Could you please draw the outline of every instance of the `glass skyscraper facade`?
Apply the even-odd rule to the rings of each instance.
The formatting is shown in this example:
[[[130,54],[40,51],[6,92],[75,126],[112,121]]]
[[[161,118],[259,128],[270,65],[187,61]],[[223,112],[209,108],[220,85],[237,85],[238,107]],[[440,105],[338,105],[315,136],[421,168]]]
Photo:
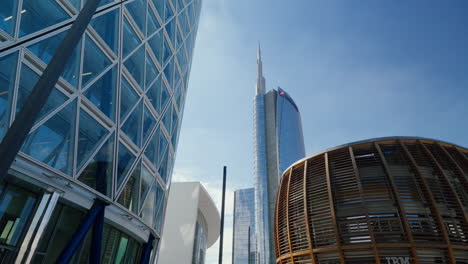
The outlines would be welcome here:
[[[233,229],[233,239],[232,262],[234,264],[254,264],[256,259],[255,236],[255,217],[254,188],[236,190],[234,193],[234,206]]]
[[[155,259],[162,226],[167,195],[170,183],[179,131],[182,118],[193,50],[201,7],[201,0],[101,0],[99,6],[26,140],[5,181],[0,184],[0,245],[4,250],[0,254],[0,262],[33,263],[53,263],[70,240],[96,198],[108,203],[106,208],[101,260],[105,263],[136,263],[150,234],[155,237],[154,249],[151,258]],[[37,81],[86,2],[85,0],[2,0],[0,6],[0,140],[4,136]],[[92,235],[87,236],[74,257],[74,261],[86,261]]]
[[[276,198],[280,176],[282,172],[294,162],[305,156],[305,151],[302,128],[300,113],[297,106],[289,95],[285,91],[280,88],[265,92],[265,78],[263,77],[261,55],[259,49],[258,58],[258,68],[257,91],[254,101],[254,164],[255,202],[256,246],[258,253],[257,264],[270,264],[275,263],[275,254],[273,241],[273,233],[274,213]]]

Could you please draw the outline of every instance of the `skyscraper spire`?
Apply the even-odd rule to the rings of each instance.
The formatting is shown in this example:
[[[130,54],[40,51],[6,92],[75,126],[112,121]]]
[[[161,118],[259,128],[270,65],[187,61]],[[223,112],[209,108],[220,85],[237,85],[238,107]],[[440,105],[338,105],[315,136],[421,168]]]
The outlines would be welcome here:
[[[262,62],[261,55],[260,41],[258,45],[257,65],[257,94],[264,94],[265,92],[265,79],[263,76]]]

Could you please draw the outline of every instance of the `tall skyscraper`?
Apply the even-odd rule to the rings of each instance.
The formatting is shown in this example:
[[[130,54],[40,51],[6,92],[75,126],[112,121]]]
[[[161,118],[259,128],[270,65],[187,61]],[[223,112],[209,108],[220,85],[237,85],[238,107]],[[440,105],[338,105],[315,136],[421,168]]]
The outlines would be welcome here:
[[[234,206],[233,229],[233,241],[232,264],[254,264],[256,259],[255,236],[255,213],[254,192],[254,188],[249,188],[247,189],[242,189],[234,191]]]
[[[55,263],[60,256],[73,254],[72,263],[88,263],[88,256],[93,255],[96,248],[89,245],[102,245],[101,256],[102,263],[137,263],[154,247],[151,258],[155,259],[164,217],[164,213],[186,93],[193,49],[202,0],[102,0],[98,8],[34,125],[6,179],[0,183],[0,258],[3,263]],[[20,109],[86,2],[81,0],[2,0],[0,6],[0,138],[1,140]],[[82,224],[90,221],[99,227],[96,214],[104,216],[104,227],[101,238]],[[81,242],[74,234],[86,235]]]
[[[299,159],[305,157],[305,151],[301,120],[300,114],[298,108],[292,99],[285,91],[280,88],[266,92],[266,86],[262,68],[261,51],[259,46],[258,52],[257,65],[257,81],[256,94],[254,102],[254,167],[255,189],[255,204],[256,208],[255,212],[257,249],[258,253],[257,264],[270,264],[275,263],[275,254],[273,241],[273,234],[274,212],[277,192],[280,176],[284,169]]]

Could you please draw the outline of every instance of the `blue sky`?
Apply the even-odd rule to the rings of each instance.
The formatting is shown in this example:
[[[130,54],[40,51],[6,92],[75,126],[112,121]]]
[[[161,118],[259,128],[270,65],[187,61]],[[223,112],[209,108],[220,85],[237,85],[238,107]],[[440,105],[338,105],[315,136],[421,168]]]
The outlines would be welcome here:
[[[309,0],[204,0],[195,51],[174,173],[174,181],[202,181],[217,203],[220,199],[222,165],[228,165],[228,192],[224,263],[231,263],[232,217],[232,190],[253,186],[252,117],[256,78],[256,57],[257,41],[261,42],[267,89],[282,87],[294,98],[302,114],[306,151],[310,155],[324,149],[352,141],[385,136],[416,136],[436,138],[468,147],[468,15],[468,2],[463,0],[443,1],[387,1],[361,0],[357,1]],[[207,251],[207,264],[217,263],[217,244]]]

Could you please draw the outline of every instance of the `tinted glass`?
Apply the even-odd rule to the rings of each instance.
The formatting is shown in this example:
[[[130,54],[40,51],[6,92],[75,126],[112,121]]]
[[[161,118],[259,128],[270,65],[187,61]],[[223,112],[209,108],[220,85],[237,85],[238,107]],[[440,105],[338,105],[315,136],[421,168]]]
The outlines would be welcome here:
[[[39,1],[35,0],[24,0],[22,7],[24,11],[21,15],[20,33],[20,37],[21,37],[61,22],[64,21],[70,17],[64,10],[56,1],[50,0],[43,0]]]
[[[12,99],[14,86],[18,54],[17,52],[0,58],[0,139],[3,138],[5,132],[9,124],[9,113],[11,106]]]

